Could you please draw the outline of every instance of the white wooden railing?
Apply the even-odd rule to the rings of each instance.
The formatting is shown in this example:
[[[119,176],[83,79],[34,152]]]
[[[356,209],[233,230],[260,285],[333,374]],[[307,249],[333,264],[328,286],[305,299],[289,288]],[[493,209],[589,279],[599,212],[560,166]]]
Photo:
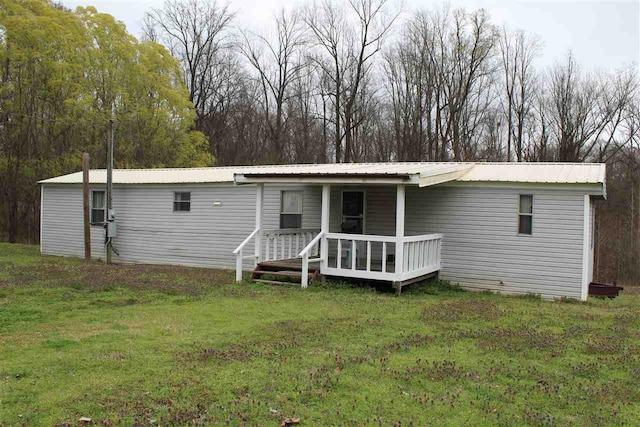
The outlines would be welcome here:
[[[320,231],[317,229],[276,229],[274,230],[263,230],[262,237],[262,244],[264,248],[264,255],[263,260],[268,261],[290,259],[298,257],[301,250],[305,248],[314,238]],[[312,255],[315,256],[318,254],[318,245],[314,245],[312,249]]]
[[[372,258],[372,244],[377,243],[381,243],[381,255],[378,259],[382,262],[380,272],[385,273],[387,272],[386,262],[382,261],[387,259],[387,254],[391,253],[392,249],[398,240],[395,236],[367,235],[362,235],[339,233],[329,233],[326,235],[327,243],[331,248],[333,246],[331,242],[335,240],[336,248],[335,256],[336,260],[336,269],[341,270],[358,270],[358,260],[364,258],[358,256],[365,250],[366,256],[366,264],[365,271],[375,271],[371,269]],[[346,265],[343,265],[342,261],[344,255]]]
[[[327,233],[323,239],[329,248],[330,258],[333,254],[335,258],[334,266],[325,261],[322,270],[323,274],[345,277],[350,277],[379,280],[401,281],[438,271],[440,267],[440,261],[442,234],[436,234],[402,237],[374,235],[359,235],[339,233]],[[394,262],[392,266],[386,265],[389,254],[394,254]],[[402,249],[402,255],[398,259],[398,253]],[[375,244],[376,250],[372,250]]]
[[[309,243],[298,255],[298,256],[302,258],[302,271],[301,284],[302,288],[306,288],[308,285],[308,279],[309,263],[314,262],[323,262],[323,257],[317,257],[320,243],[322,241],[325,234],[324,232],[319,232]],[[310,255],[315,255],[317,258],[310,258]]]
[[[245,246],[253,239],[260,235],[260,228],[256,228],[233,252],[236,257],[236,281],[239,282],[242,280],[243,262],[244,259],[249,259],[258,260],[260,255],[259,252],[259,246],[257,242],[255,246],[256,248],[254,255],[248,256],[243,256],[243,251]],[[255,240],[260,241],[259,237]]]
[[[348,234],[342,233],[326,233],[313,229],[298,229],[264,230],[257,228],[232,252],[236,255],[236,280],[241,282],[244,259],[253,259],[256,263],[265,260],[270,261],[297,258],[302,258],[302,287],[307,287],[309,263],[321,262],[321,274],[332,276],[395,281],[404,281],[441,270],[441,258],[442,234],[437,234],[398,237],[393,236]],[[255,238],[253,255],[243,256],[243,249]],[[394,255],[394,261],[388,265],[388,255]],[[329,265],[329,259],[334,260],[333,265]]]
[[[432,234],[428,235],[424,235],[403,237],[403,264],[402,273],[417,276],[440,270],[440,266],[442,239],[442,234]]]
[[[263,261],[275,261],[296,258],[303,249],[307,249],[308,256],[317,256],[319,252],[319,239],[315,239],[319,231],[318,229],[265,229],[257,228],[232,252],[236,257],[236,281],[242,281],[243,262],[247,259],[251,259],[256,263]],[[254,255],[244,255],[245,247],[252,241],[254,241]],[[309,244],[314,241],[313,245]]]

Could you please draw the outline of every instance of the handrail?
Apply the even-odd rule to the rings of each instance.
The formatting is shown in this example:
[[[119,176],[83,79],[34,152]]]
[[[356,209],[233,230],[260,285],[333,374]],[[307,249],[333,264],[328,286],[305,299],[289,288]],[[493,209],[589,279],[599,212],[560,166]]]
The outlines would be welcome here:
[[[233,252],[233,254],[237,254],[242,251],[242,250],[246,245],[260,230],[260,228],[256,228]]]
[[[327,233],[326,237],[330,239],[350,240],[363,241],[373,241],[388,242],[392,243],[397,241],[398,237],[394,236],[376,235],[372,235],[368,234],[364,235],[360,234],[338,233]]]
[[[263,233],[266,234],[280,234],[284,235],[289,234],[310,233],[319,231],[319,229],[315,228],[288,228],[286,229],[263,229]]]
[[[264,247],[265,253],[264,260],[268,261],[273,260],[295,258],[301,249],[303,249],[321,230],[313,228],[289,228],[287,229],[261,229],[261,237],[262,235],[261,246],[264,242]]]
[[[297,256],[302,257],[308,254],[318,242],[325,234],[322,230],[321,232],[316,235],[309,243],[306,247],[302,249],[302,251]]]
[[[365,241],[370,241],[394,243],[399,241],[402,242],[409,242],[425,240],[442,239],[442,234],[413,235],[400,237],[394,236],[365,234],[365,235],[358,234],[338,233],[327,233],[326,237],[330,239]]]
[[[405,236],[401,238],[405,243],[418,241],[442,239],[443,238],[443,234],[428,234],[426,235],[419,235]]]
[[[309,254],[312,250],[325,235],[325,231],[320,231],[298,255],[302,258],[301,287],[305,289],[308,285],[308,278],[309,258]],[[320,256],[320,262],[327,262]]]
[[[250,240],[260,233],[260,227],[257,227],[233,252],[236,257],[236,282],[242,282],[242,269],[244,257],[243,256],[243,250],[244,248]],[[258,240],[256,243],[256,250],[255,255],[257,261],[259,257],[259,247],[260,243]]]

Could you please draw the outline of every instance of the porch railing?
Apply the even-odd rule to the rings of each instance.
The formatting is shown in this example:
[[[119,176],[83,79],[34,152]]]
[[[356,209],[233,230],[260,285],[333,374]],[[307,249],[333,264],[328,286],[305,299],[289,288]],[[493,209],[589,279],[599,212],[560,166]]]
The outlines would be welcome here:
[[[244,250],[248,243],[255,239],[256,241],[256,248],[259,248],[259,240],[260,228],[256,228],[232,253],[236,256],[236,281],[239,282],[242,280],[243,263],[244,259],[251,259],[255,260],[259,259],[259,250],[254,251],[254,255],[244,256],[243,255]]]
[[[302,272],[301,284],[302,288],[306,288],[308,285],[308,277],[309,263],[316,262],[322,262],[323,258],[321,257],[317,257],[320,243],[323,239],[325,233],[321,231],[311,241],[299,254],[302,259]],[[316,258],[311,258],[309,257],[315,253]]]
[[[339,233],[323,233],[316,229],[298,229],[264,230],[257,228],[248,236],[234,252],[236,256],[236,280],[241,281],[243,263],[244,259],[253,259],[256,263],[265,260],[270,261],[297,258],[302,258],[302,286],[307,287],[309,263],[321,262],[321,274],[332,276],[394,281],[404,281],[440,270],[441,260],[442,234],[433,234],[401,237],[376,235],[363,235]],[[243,256],[244,248],[254,239],[255,255]]]
[[[440,270],[441,264],[440,260],[441,258],[442,234],[429,234],[431,235],[408,236],[402,238],[403,244],[403,266],[402,273],[406,275],[417,276]]]
[[[242,281],[243,261],[250,259],[257,263],[264,261],[275,261],[295,258],[301,256],[299,253],[306,248],[308,256],[314,257],[318,256],[320,240],[315,238],[319,234],[319,229],[267,229],[255,228],[233,252],[236,258],[236,281]],[[253,241],[254,254],[250,255],[244,255],[245,249]],[[310,245],[313,240],[314,244]]]
[[[434,234],[402,237],[374,235],[360,235],[337,233],[326,233],[324,240],[328,247],[328,258],[323,264],[321,274],[377,280],[400,281],[406,280],[440,270],[440,263],[442,234]],[[402,249],[402,258],[398,261],[398,251]]]
[[[316,237],[320,230],[316,229],[275,229],[262,231],[262,243],[264,250],[264,255],[261,260],[269,261],[289,259],[298,257],[300,252]],[[314,256],[318,256],[318,243],[310,248],[310,255]]]

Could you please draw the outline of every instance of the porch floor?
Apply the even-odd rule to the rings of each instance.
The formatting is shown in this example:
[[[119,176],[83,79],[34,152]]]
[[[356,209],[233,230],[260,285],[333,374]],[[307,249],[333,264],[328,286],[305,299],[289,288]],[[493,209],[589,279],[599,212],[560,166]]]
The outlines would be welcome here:
[[[266,267],[271,269],[285,271],[286,274],[302,270],[302,258],[292,258],[290,259],[271,261],[262,261],[257,268],[262,268]],[[434,271],[426,274],[402,281],[390,281],[398,296],[401,292],[403,287],[414,283],[436,277],[438,277],[438,271]],[[359,281],[364,280],[356,277],[349,276],[348,270],[345,270],[347,274],[338,276],[330,275],[328,277],[336,277]],[[278,284],[285,284],[286,282],[267,280],[256,278],[254,273],[254,280],[267,283]],[[376,265],[373,259],[371,264],[372,270],[377,268],[380,272],[381,264],[381,260],[378,260]],[[335,265],[335,257],[329,257],[330,265]],[[387,269],[393,269],[395,264],[387,262]],[[316,273],[311,273],[317,278]],[[381,282],[378,280],[372,280],[375,282]],[[370,279],[363,279],[369,282]],[[277,274],[274,270],[273,274]]]
[[[299,267],[302,265],[302,258],[293,258],[275,261],[263,261],[263,263],[267,263],[279,266],[283,268],[292,267],[290,268]],[[373,259],[371,261],[371,271],[382,272],[382,261]],[[357,259],[357,271],[366,271],[365,259]],[[393,273],[395,268],[395,263],[391,262],[386,262],[386,272]],[[329,257],[329,266],[333,267],[337,267],[336,257]],[[341,265],[343,269],[347,267],[345,258],[343,257]],[[312,264],[310,265],[317,264],[317,262]]]

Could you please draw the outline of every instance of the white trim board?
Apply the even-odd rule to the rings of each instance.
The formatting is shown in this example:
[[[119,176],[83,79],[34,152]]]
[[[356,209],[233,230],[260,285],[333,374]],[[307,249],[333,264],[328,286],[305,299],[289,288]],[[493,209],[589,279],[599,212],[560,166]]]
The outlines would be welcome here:
[[[584,195],[583,224],[583,239],[582,273],[581,300],[586,300],[588,296],[589,278],[589,273],[588,271],[589,267],[590,245],[589,233],[590,225],[589,217],[590,199],[589,195]]]

